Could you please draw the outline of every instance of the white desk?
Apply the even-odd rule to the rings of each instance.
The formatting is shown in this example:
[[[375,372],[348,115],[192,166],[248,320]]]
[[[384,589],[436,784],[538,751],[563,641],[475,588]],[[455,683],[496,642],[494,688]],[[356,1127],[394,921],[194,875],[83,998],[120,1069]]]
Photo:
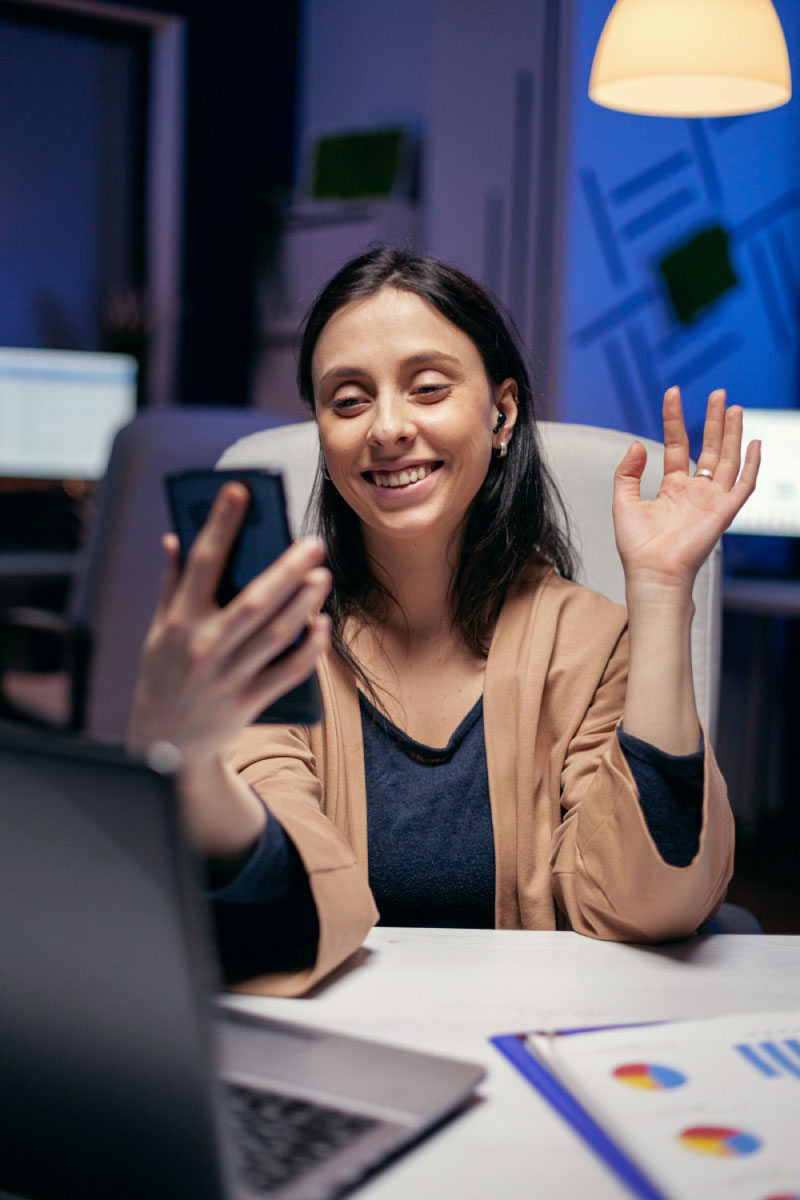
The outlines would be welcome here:
[[[489,1035],[537,1027],[712,1015],[728,1012],[800,1007],[800,937],[756,936],[699,936],[669,947],[642,947],[597,942],[570,933],[389,929],[372,930],[359,964],[343,969],[313,996],[299,1000],[233,997],[231,1004],[261,1013],[474,1060],[488,1068],[478,1103],[371,1180],[357,1195],[367,1200],[530,1200],[537,1195],[542,1200],[610,1200],[626,1195],[601,1164],[487,1041]]]

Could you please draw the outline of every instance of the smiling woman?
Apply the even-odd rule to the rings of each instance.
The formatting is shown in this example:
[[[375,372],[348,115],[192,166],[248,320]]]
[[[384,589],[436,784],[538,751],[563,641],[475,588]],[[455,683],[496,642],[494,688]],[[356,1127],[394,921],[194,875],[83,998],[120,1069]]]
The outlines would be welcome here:
[[[298,373],[300,390],[317,420],[322,458],[309,518],[323,537],[330,574],[320,568],[321,543],[297,545],[222,611],[213,603],[216,579],[245,510],[246,497],[230,490],[213,512],[180,580],[174,562],[146,647],[133,730],[136,741],[167,737],[184,751],[183,802],[198,841],[213,861],[216,924],[228,969],[254,989],[295,994],[312,984],[355,948],[377,912],[386,924],[572,929],[602,939],[650,941],[688,934],[720,906],[732,866],[732,823],[725,786],[698,721],[691,674],[692,584],[699,567],[754,487],[760,453],[754,442],[741,465],[741,409],[726,410],[724,392],[711,393],[698,472],[690,478],[688,446],[677,388],[664,397],[664,480],[654,502],[639,498],[646,451],[634,441],[616,471],[613,521],[626,579],[627,609],[575,584],[563,509],[540,455],[532,392],[522,356],[497,306],[479,286],[451,266],[381,247],[347,264],[321,293],[304,326]],[[317,662],[324,721],[312,728],[247,725],[273,695],[286,689]],[[302,649],[283,654],[305,620],[312,627]]]
[[[330,318],[315,347],[312,364],[321,444],[332,486],[358,520],[366,553],[382,578],[408,586],[414,578],[415,604],[428,608],[430,597],[419,591],[421,561],[438,562],[450,574],[457,568],[463,522],[490,469],[494,427],[504,418],[502,437],[506,442],[512,437],[517,409],[515,380],[491,381],[475,344],[419,296],[390,287],[371,297],[351,302]],[[359,349],[360,368],[342,376],[336,364]],[[449,624],[447,609],[438,615]],[[426,572],[427,584],[435,582]]]
[[[320,295],[306,322],[298,369],[300,394],[316,415],[327,474],[317,487],[315,522],[325,540],[335,583],[330,601],[336,649],[360,672],[339,632],[345,615],[369,623],[369,612],[382,600],[386,620],[392,611],[404,627],[409,604],[441,622],[446,645],[455,629],[457,642],[483,662],[506,591],[526,563],[550,564],[565,578],[574,573],[565,515],[540,453],[529,377],[518,348],[495,304],[474,282],[447,265],[381,249],[348,263]],[[413,463],[432,473],[419,486],[379,495],[376,486]],[[334,482],[341,442],[356,447],[358,480]],[[438,566],[438,579],[428,570]]]

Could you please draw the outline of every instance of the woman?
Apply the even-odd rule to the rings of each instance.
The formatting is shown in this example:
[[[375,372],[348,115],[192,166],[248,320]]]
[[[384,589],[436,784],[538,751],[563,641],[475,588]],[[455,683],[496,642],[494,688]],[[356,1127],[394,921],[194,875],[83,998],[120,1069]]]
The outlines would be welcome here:
[[[320,295],[305,325],[297,377],[318,424],[322,456],[316,508],[332,574],[323,570],[320,542],[299,543],[221,612],[213,603],[216,580],[247,503],[243,487],[226,487],[180,579],[174,539],[166,539],[171,569],[146,645],[132,732],[134,740],[169,739],[184,752],[183,793],[190,828],[216,865],[218,922],[223,945],[236,946],[236,975],[257,973],[279,957],[287,970],[262,976],[253,987],[294,993],[314,982],[356,946],[375,916],[367,875],[388,923],[564,927],[607,939],[656,940],[690,933],[720,905],[731,872],[733,832],[725,788],[698,720],[690,670],[691,587],[698,569],[755,485],[760,447],[752,443],[740,472],[741,409],[725,410],[724,392],[710,395],[698,471],[690,478],[688,446],[677,388],[664,397],[665,477],[656,501],[643,502],[638,489],[647,453],[634,441],[615,474],[614,522],[626,583],[627,610],[569,581],[572,564],[555,491],[539,455],[531,389],[523,361],[495,305],[473,281],[443,264],[382,247],[347,264]],[[324,722],[312,729],[247,725],[264,705],[307,673],[316,658],[323,697]],[[302,650],[273,662],[307,619],[311,631]],[[268,945],[264,933],[290,924],[289,937]]]

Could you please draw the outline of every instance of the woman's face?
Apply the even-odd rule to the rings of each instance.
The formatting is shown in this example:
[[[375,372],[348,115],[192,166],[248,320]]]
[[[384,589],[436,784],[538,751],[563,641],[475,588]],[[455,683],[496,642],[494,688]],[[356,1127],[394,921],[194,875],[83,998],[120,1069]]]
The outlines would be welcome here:
[[[449,539],[459,527],[487,472],[493,448],[510,439],[517,413],[515,382],[510,379],[499,385],[491,384],[476,344],[429,303],[413,293],[388,286],[372,296],[348,304],[336,312],[323,329],[313,353],[312,368],[316,415],[327,468],[335,487],[360,518],[368,546],[386,539]],[[501,412],[507,418],[498,434],[492,434]]]

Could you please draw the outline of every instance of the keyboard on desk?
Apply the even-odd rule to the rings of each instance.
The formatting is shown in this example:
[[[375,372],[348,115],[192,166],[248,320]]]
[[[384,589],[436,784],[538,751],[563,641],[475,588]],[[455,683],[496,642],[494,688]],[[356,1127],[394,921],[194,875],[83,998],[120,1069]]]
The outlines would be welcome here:
[[[242,1183],[256,1195],[294,1197],[312,1200],[315,1196],[331,1195],[329,1177],[316,1190],[312,1174],[334,1155],[359,1142],[371,1133],[385,1132],[387,1123],[369,1117],[307,1100],[228,1082],[225,1086],[225,1111],[229,1124],[237,1171]],[[342,1187],[351,1185],[361,1173],[357,1168],[358,1154],[349,1169],[343,1170]]]

